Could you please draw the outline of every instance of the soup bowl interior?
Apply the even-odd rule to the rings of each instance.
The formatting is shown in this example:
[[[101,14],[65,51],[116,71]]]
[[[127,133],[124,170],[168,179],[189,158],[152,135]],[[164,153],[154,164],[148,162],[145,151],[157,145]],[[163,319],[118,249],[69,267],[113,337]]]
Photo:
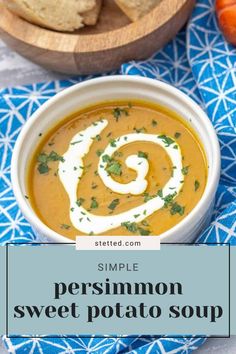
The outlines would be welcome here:
[[[203,196],[195,208],[182,221],[160,236],[163,242],[192,242],[210,219],[215,193],[219,182],[220,166],[220,153],[218,141],[213,127],[208,118],[201,108],[193,101],[183,93],[169,85],[156,80],[138,77],[120,76],[109,76],[83,82],[65,90],[58,94],[47,102],[35,112],[31,118],[25,124],[17,140],[14,150],[12,160],[12,181],[14,192],[20,208],[40,239],[45,239],[49,242],[66,242],[71,241],[48,228],[37,216],[31,206],[29,200],[24,197],[27,193],[26,175],[29,162],[41,136],[46,133],[66,116],[87,106],[102,102],[116,100],[143,100],[159,104],[168,108],[180,115],[192,128],[196,133],[203,146],[206,154],[208,169],[208,177],[206,187]]]

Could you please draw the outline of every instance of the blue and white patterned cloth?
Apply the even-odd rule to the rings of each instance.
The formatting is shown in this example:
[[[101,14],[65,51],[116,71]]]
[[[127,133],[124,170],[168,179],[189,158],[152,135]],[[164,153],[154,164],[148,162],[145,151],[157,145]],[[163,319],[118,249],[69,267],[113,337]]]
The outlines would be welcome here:
[[[122,66],[121,73],[128,75],[141,75],[159,79],[175,86],[190,96],[206,110],[216,129],[221,144],[222,162],[222,169],[220,185],[217,194],[216,203],[211,226],[198,238],[202,242],[228,242],[236,246],[236,50],[225,42],[218,28],[214,10],[214,0],[198,0],[187,29],[179,33],[177,37],[164,48],[147,61],[126,63]],[[21,214],[14,197],[11,186],[10,175],[10,163],[12,151],[17,137],[25,120],[29,118],[36,109],[57,92],[80,81],[89,77],[63,81],[59,81],[0,90],[0,242],[2,246],[8,241],[33,241],[35,237],[28,223]],[[135,339],[123,338],[119,339],[109,338],[99,339],[93,338],[86,339],[78,338],[66,338],[50,339],[46,338],[32,339],[3,339],[10,353],[25,354],[89,353],[94,354],[142,354],[146,353],[165,354],[188,354],[197,349],[205,340],[195,338],[189,339],[185,338],[179,339],[165,337],[144,339],[140,338]]]

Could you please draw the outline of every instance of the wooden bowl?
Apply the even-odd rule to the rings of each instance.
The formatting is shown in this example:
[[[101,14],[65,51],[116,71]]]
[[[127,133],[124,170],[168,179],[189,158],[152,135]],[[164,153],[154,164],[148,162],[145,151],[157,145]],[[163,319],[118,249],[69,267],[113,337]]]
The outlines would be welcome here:
[[[157,7],[148,14],[138,21],[131,23],[127,17],[123,14],[115,4],[113,0],[106,0],[97,26],[87,27],[72,33],[63,33],[46,29],[28,22],[15,15],[9,11],[2,5],[0,5],[0,37],[13,49],[34,62],[42,66],[55,71],[71,74],[87,74],[107,72],[119,68],[121,64],[130,60],[135,60],[146,59],[170,40],[174,37],[187,20],[194,6],[195,0],[162,0]]]

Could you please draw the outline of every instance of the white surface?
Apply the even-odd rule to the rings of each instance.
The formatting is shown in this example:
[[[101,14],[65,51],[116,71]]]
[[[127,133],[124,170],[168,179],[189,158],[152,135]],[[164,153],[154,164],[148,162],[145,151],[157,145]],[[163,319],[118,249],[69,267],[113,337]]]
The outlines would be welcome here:
[[[209,339],[200,349],[195,351],[194,353],[197,354],[235,354],[236,352],[236,336],[233,336],[229,339]]]
[[[38,82],[47,81],[55,79],[63,78],[63,75],[51,72],[41,68],[37,65],[30,62],[16,53],[6,47],[4,43],[0,39],[0,87],[14,86]]]
[[[0,87],[12,86],[44,81],[62,78],[62,75],[45,70],[23,58],[6,47],[0,39]],[[197,354],[236,354],[236,336],[231,337],[233,338],[227,339],[210,339],[198,350],[194,352]],[[1,338],[0,340],[0,354],[4,354],[7,353],[1,343]]]
[[[7,354],[8,353],[6,349],[5,348],[5,347],[2,342],[1,337],[0,340],[0,354]]]

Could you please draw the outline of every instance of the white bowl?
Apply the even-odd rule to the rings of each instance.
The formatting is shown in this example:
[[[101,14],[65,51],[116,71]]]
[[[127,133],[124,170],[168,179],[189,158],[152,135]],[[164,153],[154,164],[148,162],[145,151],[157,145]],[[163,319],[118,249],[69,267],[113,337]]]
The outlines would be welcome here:
[[[220,168],[220,152],[219,145],[216,134],[212,125],[205,113],[195,102],[186,95],[177,89],[167,84],[156,80],[134,76],[108,76],[83,82],[66,89],[48,101],[34,113],[24,126],[17,140],[13,153],[11,174],[13,189],[18,203],[24,215],[40,239],[46,240],[49,242],[69,242],[70,240],[47,227],[37,216],[25,196],[27,194],[26,177],[27,166],[30,158],[39,140],[39,134],[47,132],[50,128],[66,116],[88,105],[108,100],[137,99],[145,100],[160,104],[169,108],[178,114],[191,125],[201,141],[205,150],[208,162],[208,177],[205,190],[201,199],[192,211],[179,223],[169,230],[160,235],[162,242],[193,242],[202,229],[206,226],[210,219],[216,191],[219,182]]]

